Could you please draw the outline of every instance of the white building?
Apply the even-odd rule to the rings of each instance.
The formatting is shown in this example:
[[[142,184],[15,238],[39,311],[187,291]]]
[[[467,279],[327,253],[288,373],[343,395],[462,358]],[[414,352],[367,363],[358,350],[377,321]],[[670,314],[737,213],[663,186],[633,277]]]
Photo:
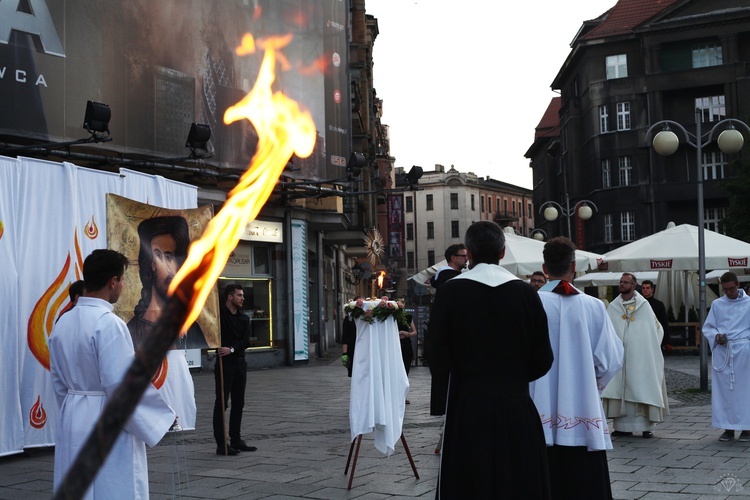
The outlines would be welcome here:
[[[470,172],[461,174],[453,165],[447,172],[443,165],[435,165],[435,171],[425,171],[419,182],[420,190],[407,192],[404,197],[405,249],[405,266],[407,275],[411,275],[444,259],[445,248],[453,244],[463,242],[465,232],[471,223],[481,220],[493,220],[504,227],[511,226],[518,234],[529,236],[534,227],[534,213],[531,190],[487,177],[481,178]],[[403,173],[403,169],[397,167],[396,174]]]

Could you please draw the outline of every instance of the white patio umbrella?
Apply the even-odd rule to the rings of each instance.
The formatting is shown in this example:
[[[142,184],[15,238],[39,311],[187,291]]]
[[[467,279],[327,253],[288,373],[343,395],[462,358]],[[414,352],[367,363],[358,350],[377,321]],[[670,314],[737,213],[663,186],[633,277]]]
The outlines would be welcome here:
[[[505,256],[498,264],[519,277],[525,279],[534,272],[542,270],[544,242],[521,236],[516,235],[511,227],[505,227],[506,250]],[[581,250],[576,250],[576,269],[581,272],[585,272],[591,269],[596,269],[597,262],[604,256]],[[422,285],[441,268],[447,266],[447,262],[443,260],[423,270],[409,278]]]
[[[699,266],[698,257],[698,227],[689,224],[675,225],[671,221],[666,229],[618,248],[604,255],[599,268],[611,271],[672,271],[660,273],[656,296],[660,300],[677,315],[680,307],[684,303],[687,309],[698,306],[698,287],[696,275]],[[733,268],[741,273],[743,268],[747,268],[750,257],[750,244],[709,230],[704,231],[706,269],[720,269]],[[707,287],[706,294],[707,307],[716,296]]]
[[[621,272],[626,271],[652,271],[679,270],[694,271],[698,270],[698,228],[692,225],[684,224],[676,226],[670,221],[667,229],[625,245],[605,254],[598,270]],[[747,268],[750,257],[750,244],[709,230],[705,230],[705,249],[706,269]]]
[[[574,285],[581,288],[591,286],[617,286],[622,275],[622,272],[591,272],[575,278]],[[633,272],[639,284],[645,280],[649,280],[655,282],[656,284],[660,273],[653,271],[648,271],[644,272]]]

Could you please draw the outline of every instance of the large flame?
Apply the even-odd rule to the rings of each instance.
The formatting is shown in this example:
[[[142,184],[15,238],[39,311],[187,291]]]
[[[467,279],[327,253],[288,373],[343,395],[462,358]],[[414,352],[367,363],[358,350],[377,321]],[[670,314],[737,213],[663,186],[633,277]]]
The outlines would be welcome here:
[[[386,272],[381,270],[377,278],[377,283],[379,288],[381,289],[383,288],[385,273]]]
[[[272,192],[276,183],[292,154],[305,158],[312,153],[316,139],[315,125],[309,113],[301,110],[298,104],[280,92],[272,92],[277,56],[282,63],[286,60],[278,50],[288,45],[293,37],[287,36],[258,40],[257,45],[265,51],[257,81],[249,93],[237,104],[227,109],[224,115],[224,123],[229,124],[242,119],[247,119],[253,124],[259,137],[258,147],[249,167],[229,196],[223,207],[209,223],[202,237],[192,243],[188,256],[169,287],[170,295],[177,292],[181,300],[188,304],[188,314],[182,328],[184,332],[195,321],[229,257],[239,241],[241,233],[249,222],[255,219]],[[256,47],[252,35],[248,34],[243,37],[241,46],[236,49],[237,55],[253,53]],[[194,283],[189,293],[179,286],[189,275]]]

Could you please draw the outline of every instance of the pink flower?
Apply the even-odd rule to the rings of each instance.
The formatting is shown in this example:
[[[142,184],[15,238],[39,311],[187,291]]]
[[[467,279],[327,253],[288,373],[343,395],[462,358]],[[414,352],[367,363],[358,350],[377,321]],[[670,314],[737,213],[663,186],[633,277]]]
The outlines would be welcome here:
[[[383,296],[381,299],[381,301],[387,301],[389,300],[387,296]]]
[[[396,304],[392,302],[387,302],[387,307],[390,309],[394,309],[396,308]]]
[[[365,312],[365,316],[367,317],[371,317],[372,315],[372,311],[371,309],[366,311]]]
[[[361,308],[363,307],[364,303],[364,299],[361,299],[361,298],[356,301],[356,307]]]

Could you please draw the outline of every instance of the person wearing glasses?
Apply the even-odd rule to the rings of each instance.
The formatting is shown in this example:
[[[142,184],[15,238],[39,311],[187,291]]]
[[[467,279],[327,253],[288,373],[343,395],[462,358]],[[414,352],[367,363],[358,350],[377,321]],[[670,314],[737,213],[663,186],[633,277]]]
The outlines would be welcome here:
[[[545,274],[541,271],[536,271],[532,273],[530,280],[530,284],[538,291],[547,284],[547,279]]]
[[[435,275],[428,281],[436,290],[449,280],[459,275],[467,267],[468,261],[468,255],[466,246],[462,243],[450,245],[445,252],[445,259],[448,265],[439,269]],[[445,409],[447,401],[448,380],[447,376],[443,377],[432,375],[431,385],[430,415],[437,416],[445,415]],[[429,338],[426,338],[425,349],[425,357],[429,361]]]
[[[462,243],[449,246],[444,253],[447,266],[440,268],[434,276],[430,280],[430,285],[437,289],[447,281],[457,276],[467,267],[468,261],[466,246]]]
[[[712,406],[712,427],[725,430],[718,440],[722,441],[733,441],[737,430],[741,431],[738,442],[750,442],[750,386],[747,382],[750,371],[750,298],[740,287],[737,275],[732,272],[725,272],[720,279],[723,296],[713,302],[701,332],[710,347],[712,354],[711,398]]]
[[[620,278],[618,289],[621,294],[610,303],[607,312],[624,347],[624,358],[623,369],[610,382],[602,394],[604,408],[608,418],[612,418],[614,429],[611,436],[626,436],[641,431],[644,438],[652,438],[655,424],[662,421],[669,411],[664,372],[664,360],[660,346],[664,334],[663,329],[647,300],[636,291],[637,281],[633,274],[625,273]]]

